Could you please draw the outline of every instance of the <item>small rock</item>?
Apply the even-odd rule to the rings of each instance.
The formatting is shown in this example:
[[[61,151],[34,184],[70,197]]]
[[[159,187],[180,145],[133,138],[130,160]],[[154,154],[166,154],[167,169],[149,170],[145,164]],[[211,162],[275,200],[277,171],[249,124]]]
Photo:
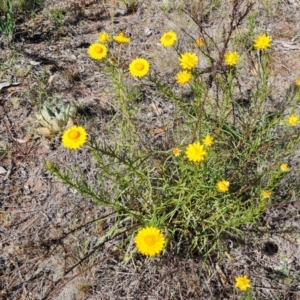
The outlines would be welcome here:
[[[0,166],[0,174],[5,174],[7,172],[4,168]]]
[[[148,27],[147,26],[144,30],[144,33],[146,37],[151,36],[153,34],[153,30]]]
[[[125,9],[116,9],[114,16],[114,17],[125,16],[127,14],[127,10]]]

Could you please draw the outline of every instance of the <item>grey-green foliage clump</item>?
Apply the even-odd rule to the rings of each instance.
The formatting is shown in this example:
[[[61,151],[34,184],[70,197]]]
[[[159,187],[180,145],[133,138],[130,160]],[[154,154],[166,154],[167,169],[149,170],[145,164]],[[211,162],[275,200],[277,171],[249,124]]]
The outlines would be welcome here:
[[[73,119],[76,115],[77,109],[75,105],[71,103],[65,103],[61,100],[57,100],[56,103],[50,102],[45,102],[38,113],[36,113],[36,118],[39,123],[42,127],[37,128],[38,132],[46,136],[49,136],[61,131],[67,127],[73,125]]]

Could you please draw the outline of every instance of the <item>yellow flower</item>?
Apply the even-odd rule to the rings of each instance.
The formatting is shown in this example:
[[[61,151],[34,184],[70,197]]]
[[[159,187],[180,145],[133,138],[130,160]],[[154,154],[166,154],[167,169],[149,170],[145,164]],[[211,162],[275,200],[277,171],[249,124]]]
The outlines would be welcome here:
[[[176,42],[177,38],[177,34],[173,31],[169,31],[165,33],[164,33],[161,38],[160,41],[162,45],[162,46],[166,47],[170,47],[171,46]]]
[[[204,44],[204,42],[202,38],[197,38],[195,42],[196,44],[199,48],[203,46]]]
[[[176,81],[178,84],[182,84],[182,85],[187,83],[191,80],[192,76],[191,73],[185,70],[178,72],[176,76]]]
[[[62,136],[62,143],[64,147],[71,149],[77,149],[79,148],[86,142],[87,138],[87,133],[85,129],[83,127],[79,126],[73,126],[64,131],[64,132]]]
[[[261,195],[262,199],[267,199],[271,197],[271,192],[266,190],[262,190]]]
[[[106,32],[101,32],[98,36],[98,40],[100,43],[105,44],[109,42],[110,40],[110,35]]]
[[[213,138],[212,136],[208,135],[206,135],[204,139],[202,141],[204,145],[209,147],[214,143]]]
[[[227,52],[224,56],[224,60],[226,65],[231,66],[235,66],[239,61],[239,54],[236,52]]]
[[[287,122],[290,126],[295,126],[299,124],[299,117],[297,115],[293,114],[292,114],[288,117]]]
[[[299,76],[296,80],[296,86],[300,87],[300,78]]]
[[[217,182],[216,186],[218,191],[221,192],[227,192],[229,189],[230,184],[229,181],[224,180],[220,180],[222,181]]]
[[[135,239],[135,243],[138,250],[141,253],[148,256],[153,256],[160,253],[163,249],[165,245],[165,240],[164,236],[160,231],[158,228],[149,226],[151,227],[146,227],[138,231],[138,232]]]
[[[128,37],[126,37],[126,35],[122,32],[120,32],[117,36],[113,36],[113,40],[118,43],[122,44],[123,43],[125,44],[130,42],[132,40]]]
[[[199,162],[203,160],[204,160],[205,156],[208,153],[204,150],[204,146],[202,145],[198,142],[194,143],[187,146],[186,151],[186,155],[188,159],[189,160],[193,162]]]
[[[281,164],[280,168],[282,172],[286,172],[289,171],[289,167],[287,163],[282,163],[284,164]]]
[[[176,147],[176,149],[175,147],[172,151],[174,156],[177,157],[180,155],[181,151],[180,149]]]
[[[260,50],[264,50],[268,48],[269,48],[272,41],[272,38],[269,36],[265,34],[257,36],[257,38],[253,40],[254,49],[255,48]]]
[[[241,291],[245,291],[249,288],[251,288],[250,280],[247,275],[243,275],[245,276],[239,276],[235,278],[235,287],[241,290]]]
[[[179,60],[180,64],[180,66],[184,69],[190,70],[194,68],[198,62],[198,58],[196,54],[187,52],[187,53],[182,54]]]
[[[130,63],[129,67],[129,71],[132,76],[137,77],[142,77],[144,76],[149,72],[150,66],[147,60],[143,58],[136,58]]]
[[[91,58],[96,60],[100,60],[106,57],[107,55],[107,49],[105,45],[98,43],[93,43],[95,44],[91,44],[88,49],[88,53]]]

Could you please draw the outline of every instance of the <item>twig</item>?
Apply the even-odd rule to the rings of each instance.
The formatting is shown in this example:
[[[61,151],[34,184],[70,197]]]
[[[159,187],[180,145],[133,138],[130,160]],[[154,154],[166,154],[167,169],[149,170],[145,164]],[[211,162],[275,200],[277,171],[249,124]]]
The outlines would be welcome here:
[[[6,175],[5,176],[2,181],[3,182],[5,182],[9,177],[12,171],[13,165],[13,161],[11,158],[10,163],[10,165]]]

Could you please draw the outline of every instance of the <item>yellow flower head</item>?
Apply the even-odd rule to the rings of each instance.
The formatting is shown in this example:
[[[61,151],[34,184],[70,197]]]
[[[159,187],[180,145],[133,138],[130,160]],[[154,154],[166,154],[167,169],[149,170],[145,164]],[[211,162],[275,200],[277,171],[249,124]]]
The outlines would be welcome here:
[[[144,76],[149,72],[150,66],[147,60],[143,58],[136,58],[130,63],[129,67],[129,71],[132,76],[137,77],[142,77]]]
[[[93,43],[95,44],[91,44],[88,49],[88,53],[91,58],[96,60],[100,60],[106,57],[107,55],[107,49],[105,45],[98,43]]]
[[[98,40],[100,43],[105,44],[109,42],[110,41],[110,37],[108,33],[106,32],[101,32],[98,36]]]
[[[178,72],[176,76],[176,81],[177,83],[182,85],[187,83],[191,80],[192,76],[190,72],[185,70]]]
[[[120,32],[117,36],[113,36],[113,40],[118,43],[123,44],[121,43],[126,44],[128,43],[132,40],[128,37],[126,37],[126,35],[122,32]]]
[[[271,197],[271,195],[272,195],[270,191],[264,190],[262,190],[261,195],[262,200],[263,199],[267,199]]]
[[[174,156],[177,157],[180,155],[181,151],[180,149],[176,147],[176,149],[175,147],[172,151]]]
[[[62,136],[62,143],[64,147],[71,149],[77,149],[79,148],[86,142],[87,138],[87,133],[85,129],[83,127],[79,126],[73,126],[64,131],[64,132]]]
[[[149,226],[151,227],[146,227],[138,231],[138,232],[135,239],[135,243],[138,250],[141,253],[148,256],[153,256],[160,253],[163,249],[165,245],[165,240],[164,236],[160,231],[158,228]]]
[[[264,50],[268,48],[269,48],[272,41],[272,38],[269,36],[265,34],[257,36],[257,38],[253,40],[254,49],[255,48],[260,50]]]
[[[202,38],[197,38],[195,42],[197,44],[195,45],[199,47],[199,48],[203,46],[204,44],[204,42]]]
[[[289,167],[287,163],[282,163],[284,164],[281,164],[280,168],[282,172],[286,172],[289,171]]]
[[[229,189],[230,184],[229,181],[223,180],[219,181],[218,181],[216,185],[218,191],[221,192],[227,192]]]
[[[195,53],[191,53],[187,52],[182,54],[179,60],[180,64],[180,66],[184,69],[190,70],[194,68],[198,62],[198,58],[196,54]]]
[[[239,54],[236,52],[227,52],[224,56],[224,60],[226,65],[231,66],[235,66],[239,61]]]
[[[291,126],[295,126],[299,124],[299,117],[297,115],[293,114],[291,114],[287,119],[287,123]]]
[[[198,162],[203,161],[207,153],[204,149],[204,146],[202,145],[198,142],[195,143],[187,145],[186,152],[185,151],[187,159],[193,162]]]
[[[177,38],[177,34],[173,31],[169,31],[165,33],[164,33],[161,38],[160,41],[162,46],[166,47],[170,47],[171,46],[176,42]]]
[[[212,144],[213,146],[214,141],[212,136],[208,135],[206,135],[204,139],[202,141],[204,145],[210,147]]]
[[[241,291],[245,291],[249,288],[251,288],[250,280],[247,275],[243,275],[245,276],[239,276],[235,278],[235,287],[241,290]]]
[[[296,80],[296,83],[295,83],[297,87],[300,87],[300,78],[299,76]]]

